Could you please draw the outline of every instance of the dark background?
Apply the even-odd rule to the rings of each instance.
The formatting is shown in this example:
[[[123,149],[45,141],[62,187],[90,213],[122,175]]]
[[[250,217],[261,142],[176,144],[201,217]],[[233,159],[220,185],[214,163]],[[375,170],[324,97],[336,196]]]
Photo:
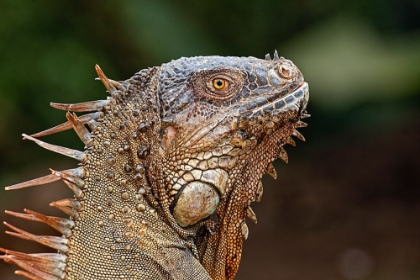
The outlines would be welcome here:
[[[259,220],[258,225],[248,222],[250,229],[237,279],[279,279],[420,280],[420,68],[420,2],[416,0],[388,1],[384,0],[322,1],[309,0],[287,1],[214,0],[173,2],[169,0],[127,1],[29,1],[1,0],[0,37],[0,187],[48,174],[50,167],[58,170],[74,167],[76,162],[44,150],[27,141],[21,141],[21,132],[34,133],[65,121],[64,112],[49,108],[49,102],[78,102],[105,98],[106,94],[101,82],[95,82],[94,64],[98,63],[109,77],[115,80],[123,80],[144,67],[157,65],[182,56],[213,55],[257,56],[261,58],[277,49],[280,54],[294,61],[302,71],[311,89],[309,127],[300,130],[308,141],[289,148],[289,164],[275,161],[279,179],[265,178],[263,201],[253,206]],[[71,195],[63,183],[59,183],[30,189],[8,192],[0,188],[0,220],[5,220],[3,209],[21,211],[25,207],[42,213],[61,215],[58,211],[48,206],[49,202]],[[0,246],[27,252],[43,252],[47,249],[5,235],[6,226],[0,225]],[[72,131],[46,137],[45,141],[79,149],[84,147]],[[8,217],[7,221],[39,234],[54,234],[45,226]],[[0,263],[0,279],[14,279],[14,267]]]

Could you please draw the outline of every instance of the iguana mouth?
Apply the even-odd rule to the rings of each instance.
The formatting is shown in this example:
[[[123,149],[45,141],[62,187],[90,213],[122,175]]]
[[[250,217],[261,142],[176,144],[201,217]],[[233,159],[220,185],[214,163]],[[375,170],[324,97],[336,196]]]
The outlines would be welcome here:
[[[305,82],[301,84],[298,89],[293,92],[293,96],[296,98],[302,98],[300,99],[301,103],[299,105],[299,116],[301,116],[306,109],[309,99],[309,88],[308,83]],[[303,98],[300,97],[304,96],[303,97]]]
[[[290,93],[284,96],[284,95],[278,98],[273,101],[258,107],[252,110],[252,114],[256,115],[269,113],[275,115],[280,115],[282,111],[287,111],[296,109],[303,112],[306,108],[309,98],[309,88],[307,83],[303,82],[297,89]],[[275,92],[273,95],[280,94]]]

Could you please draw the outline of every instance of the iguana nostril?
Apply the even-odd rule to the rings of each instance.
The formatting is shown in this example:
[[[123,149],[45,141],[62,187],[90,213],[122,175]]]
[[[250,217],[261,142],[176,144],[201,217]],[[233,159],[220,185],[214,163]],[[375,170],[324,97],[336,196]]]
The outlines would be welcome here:
[[[281,65],[279,69],[279,73],[282,78],[288,79],[292,78],[292,74],[291,74],[292,72],[290,68],[291,67],[285,66],[287,65]]]

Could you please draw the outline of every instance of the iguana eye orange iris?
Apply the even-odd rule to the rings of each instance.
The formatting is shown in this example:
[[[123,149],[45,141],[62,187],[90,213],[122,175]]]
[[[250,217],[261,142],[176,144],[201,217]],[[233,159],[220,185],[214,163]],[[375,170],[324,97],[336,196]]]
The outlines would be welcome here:
[[[227,89],[229,86],[229,82],[227,80],[219,78],[215,78],[212,83],[214,88],[219,91],[221,91]]]

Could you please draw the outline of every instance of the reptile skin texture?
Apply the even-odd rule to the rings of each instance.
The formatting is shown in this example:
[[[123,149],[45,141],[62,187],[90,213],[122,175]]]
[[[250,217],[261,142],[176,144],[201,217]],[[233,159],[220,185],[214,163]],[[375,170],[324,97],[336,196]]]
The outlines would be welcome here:
[[[272,163],[277,158],[288,161],[283,145],[296,145],[291,136],[305,140],[296,129],[307,125],[300,120],[309,116],[306,111],[309,95],[308,86],[298,68],[289,60],[278,56],[276,51],[272,59],[269,54],[263,60],[252,57],[223,57],[217,56],[182,58],[156,67],[141,70],[128,80],[118,82],[108,79],[97,65],[96,72],[110,94],[106,99],[73,104],[50,103],[52,107],[67,111],[67,122],[36,134],[22,136],[44,148],[80,161],[78,168],[60,171],[51,170],[51,174],[5,188],[9,190],[26,188],[61,180],[74,192],[74,197],[52,202],[51,205],[63,211],[68,218],[48,216],[26,209],[22,213],[6,211],[10,215],[47,224],[57,230],[61,236],[41,236],[32,234],[5,222],[10,235],[37,242],[55,249],[57,253],[28,254],[2,248],[0,259],[20,267],[15,273],[30,279],[198,279],[233,279],[237,273],[241,258],[243,242],[248,236],[247,217],[255,223],[258,219],[249,204],[260,200],[263,192],[261,178],[266,173],[277,176]],[[43,142],[37,138],[73,128],[86,147],[83,152]]]

